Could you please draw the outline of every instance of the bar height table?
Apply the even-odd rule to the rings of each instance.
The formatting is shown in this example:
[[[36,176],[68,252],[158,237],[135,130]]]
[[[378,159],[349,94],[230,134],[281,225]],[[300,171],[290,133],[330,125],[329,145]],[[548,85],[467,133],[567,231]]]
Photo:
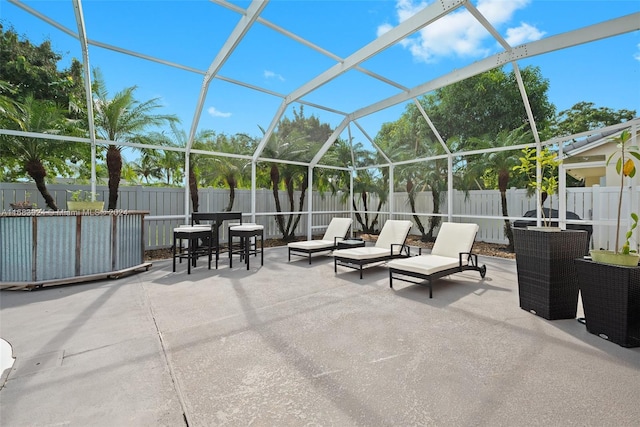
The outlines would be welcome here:
[[[242,224],[242,212],[236,212],[193,212],[191,216],[191,224],[194,225],[201,221],[207,221],[211,223],[212,233],[213,238],[210,245],[210,247],[212,244],[215,251],[215,267],[218,268],[218,264],[220,251],[220,241],[219,243],[220,228],[224,221],[236,221]]]

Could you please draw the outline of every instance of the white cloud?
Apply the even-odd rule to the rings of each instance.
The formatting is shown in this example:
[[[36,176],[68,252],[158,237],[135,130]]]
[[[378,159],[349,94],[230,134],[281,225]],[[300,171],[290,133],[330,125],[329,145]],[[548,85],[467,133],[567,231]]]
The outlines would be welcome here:
[[[226,118],[231,117],[232,113],[219,111],[214,107],[210,107],[207,109],[207,113],[213,117],[219,117]]]
[[[274,78],[281,81],[285,81],[284,77],[281,75],[268,70],[265,70],[264,73],[264,77],[268,79],[270,79]]]
[[[538,29],[530,25],[525,23],[521,23],[520,27],[508,28],[506,34],[506,40],[511,46],[515,46],[531,41],[539,40],[544,36],[545,32],[541,31]]]
[[[377,33],[377,37],[379,37],[393,28],[394,27],[390,24],[383,24],[379,26],[378,25]]]
[[[634,59],[638,60],[639,62],[640,60],[640,44],[637,45],[638,50],[634,55]]]
[[[489,54],[491,47],[484,44],[486,40],[493,40],[483,26],[463,7],[447,15],[421,30],[415,35],[402,41],[402,45],[409,50],[416,60],[424,62],[432,62],[440,57],[453,55],[471,57],[482,57]],[[511,20],[515,12],[527,6],[531,0],[478,0],[477,9],[497,28],[504,26]],[[520,43],[541,38],[544,33],[529,24],[521,23],[519,27],[507,30],[507,38],[514,40],[520,40]],[[411,0],[396,0],[396,11],[400,24],[429,4],[423,1],[415,2]],[[379,36],[393,27],[387,23],[379,26],[377,30]]]

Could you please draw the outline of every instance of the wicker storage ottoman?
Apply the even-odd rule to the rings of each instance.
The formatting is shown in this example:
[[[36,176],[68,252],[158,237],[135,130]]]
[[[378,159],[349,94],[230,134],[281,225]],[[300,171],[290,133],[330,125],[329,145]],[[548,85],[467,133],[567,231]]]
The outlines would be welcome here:
[[[574,260],[583,256],[587,242],[587,232],[575,230],[551,231],[543,231],[513,228],[517,270],[520,308],[549,320],[576,318],[578,291],[577,275]]]
[[[587,331],[624,347],[640,347],[640,267],[626,267],[603,264],[581,259],[577,259],[575,263],[577,267]]]

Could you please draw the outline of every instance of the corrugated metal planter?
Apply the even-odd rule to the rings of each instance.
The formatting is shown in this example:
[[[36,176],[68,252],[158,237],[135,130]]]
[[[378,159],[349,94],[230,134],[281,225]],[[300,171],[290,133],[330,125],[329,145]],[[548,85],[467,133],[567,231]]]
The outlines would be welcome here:
[[[104,211],[100,212],[80,211],[61,211],[57,212],[45,211],[32,214],[7,212],[0,215],[0,281],[3,288],[30,288],[54,284],[64,284],[116,276],[128,271],[144,268],[148,269],[152,264],[144,262],[144,217],[147,212],[135,211]]]

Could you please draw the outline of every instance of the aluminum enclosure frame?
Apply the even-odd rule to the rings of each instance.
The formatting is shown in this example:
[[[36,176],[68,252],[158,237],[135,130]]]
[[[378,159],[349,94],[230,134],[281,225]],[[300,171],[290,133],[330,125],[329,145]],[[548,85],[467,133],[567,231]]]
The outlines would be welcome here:
[[[517,46],[510,46],[499,33],[469,0],[442,0],[431,4],[347,57],[342,58],[285,29],[262,18],[261,14],[269,4],[269,0],[253,0],[246,10],[224,0],[210,0],[215,4],[240,14],[240,19],[222,47],[205,71],[90,39],[85,24],[81,0],[72,0],[77,28],[77,33],[18,0],[7,0],[13,4],[79,41],[81,48],[85,73],[85,87],[89,116],[90,138],[54,137],[60,139],[87,142],[92,146],[91,186],[94,190],[96,185],[95,166],[96,145],[101,144],[176,150],[185,153],[185,177],[189,175],[189,157],[192,152],[225,157],[251,158],[252,167],[252,220],[255,220],[256,164],[261,161],[277,161],[283,163],[300,163],[262,157],[262,153],[285,111],[292,104],[308,105],[345,116],[322,147],[306,165],[309,169],[309,189],[312,188],[314,167],[338,168],[321,164],[322,158],[345,129],[349,131],[352,123],[359,128],[370,142],[382,155],[388,163],[374,166],[342,168],[351,172],[376,167],[388,167],[392,177],[394,167],[408,162],[395,163],[374,144],[357,120],[390,107],[413,100],[445,151],[449,166],[448,187],[452,190],[452,157],[494,151],[490,149],[466,153],[451,153],[436,128],[417,100],[418,96],[507,64],[512,64],[538,150],[545,145],[562,143],[571,139],[574,135],[542,142],[538,134],[518,65],[520,60],[640,30],[640,12],[631,14]],[[203,75],[202,87],[197,96],[196,109],[190,128],[187,146],[183,148],[173,148],[100,140],[95,137],[93,113],[91,106],[91,89],[89,54],[89,46],[94,46]],[[492,36],[504,51],[410,88],[361,67],[363,62],[460,8],[465,8]],[[193,150],[192,146],[210,83],[214,78],[277,97],[282,100],[256,150],[251,156]],[[288,94],[280,94],[270,90],[219,75],[219,71],[255,23],[264,25],[301,44],[334,60],[335,64]],[[329,106],[306,102],[303,97],[350,70],[357,71],[395,88],[400,93],[351,112],[343,112]],[[1,134],[51,139],[52,135],[0,129]],[[189,214],[189,186],[185,179],[185,220]],[[565,188],[561,177],[560,193],[562,201]],[[308,205],[308,215],[314,213],[311,200]],[[311,224],[306,232],[311,239]],[[431,160],[425,158],[410,161],[415,162]],[[390,205],[390,214],[393,219],[394,209]],[[542,179],[538,166],[538,180]],[[390,183],[390,197],[394,186]],[[353,177],[350,192],[353,193]]]

